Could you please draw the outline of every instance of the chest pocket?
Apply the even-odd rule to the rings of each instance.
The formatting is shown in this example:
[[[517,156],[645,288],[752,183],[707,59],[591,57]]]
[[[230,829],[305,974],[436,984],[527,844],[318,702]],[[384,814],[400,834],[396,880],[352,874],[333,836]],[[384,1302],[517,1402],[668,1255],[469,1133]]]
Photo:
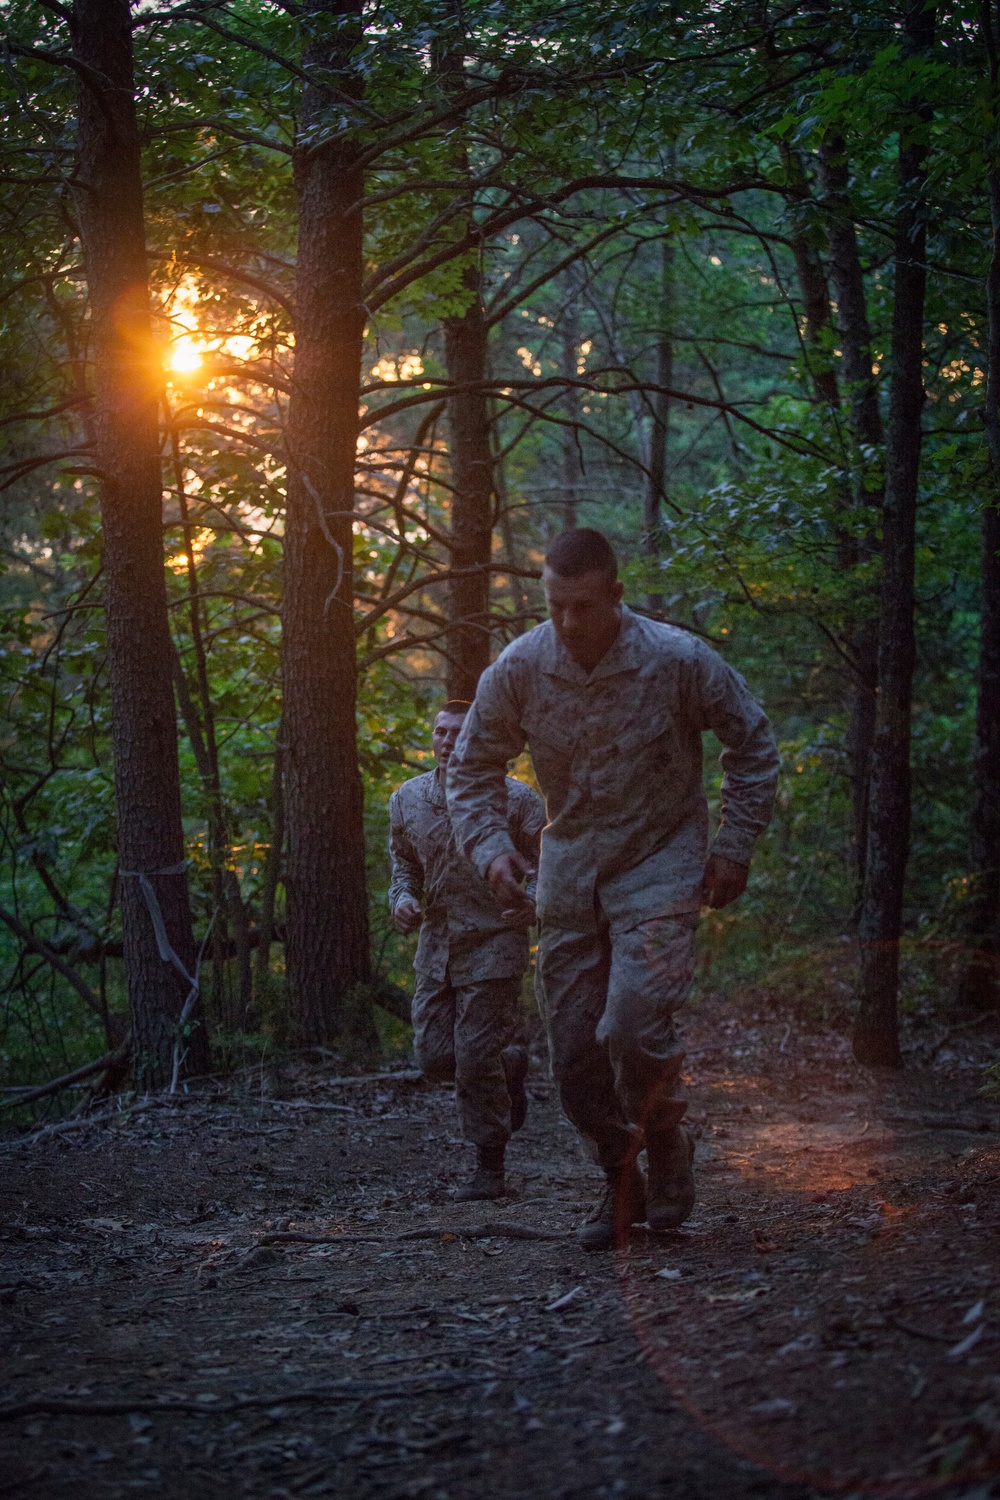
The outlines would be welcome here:
[[[672,808],[687,792],[687,767],[682,764],[680,741],[670,707],[661,701],[651,705],[648,712],[641,709],[626,726],[611,720],[593,751],[592,789],[597,800],[625,815],[641,807],[647,815],[652,812],[658,821],[670,817]]]
[[[641,762],[643,766],[655,764],[666,766],[675,760],[679,747],[673,716],[668,706],[661,703],[647,709],[641,706],[632,723],[615,733],[615,725],[609,724],[609,751],[612,745],[616,748],[618,758],[628,763]]]

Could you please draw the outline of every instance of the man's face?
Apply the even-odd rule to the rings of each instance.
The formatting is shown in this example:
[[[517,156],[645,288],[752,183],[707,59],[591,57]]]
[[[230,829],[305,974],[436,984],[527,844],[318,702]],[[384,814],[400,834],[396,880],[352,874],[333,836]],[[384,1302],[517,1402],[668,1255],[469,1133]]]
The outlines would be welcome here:
[[[436,716],[432,731],[432,745],[438,766],[442,769],[446,768],[452,754],[464,721],[464,715],[441,712]]]
[[[620,626],[619,603],[622,597],[623,585],[600,572],[588,573],[575,578],[565,578],[545,567],[542,577],[549,614],[558,637],[576,659],[596,664],[614,642]]]

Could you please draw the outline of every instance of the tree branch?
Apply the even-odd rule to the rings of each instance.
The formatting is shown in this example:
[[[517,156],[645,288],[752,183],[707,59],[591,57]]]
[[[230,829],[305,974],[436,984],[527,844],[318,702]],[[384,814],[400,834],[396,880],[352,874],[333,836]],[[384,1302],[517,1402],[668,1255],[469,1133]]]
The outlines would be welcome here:
[[[72,986],[87,1006],[104,1024],[106,1018],[100,999],[82,977],[46,943],[26,929],[13,914],[0,904],[0,918],[25,945],[38,954]]]

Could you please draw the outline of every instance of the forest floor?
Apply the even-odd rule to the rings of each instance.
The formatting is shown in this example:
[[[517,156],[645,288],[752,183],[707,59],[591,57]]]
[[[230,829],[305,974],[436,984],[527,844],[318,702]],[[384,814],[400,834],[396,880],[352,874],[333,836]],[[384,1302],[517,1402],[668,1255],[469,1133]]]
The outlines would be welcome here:
[[[0,1496],[350,1496],[360,1499],[741,1500],[745,1497],[940,1493],[978,1500],[1000,1493],[1000,1331],[1000,1137],[995,1104],[978,1093],[987,1041],[960,1034],[887,1083],[853,1066],[841,1035],[802,1031],[778,1014],[739,1018],[710,1001],[690,1013],[688,1024],[691,1118],[699,1128],[699,1208],[681,1233],[657,1237],[638,1230],[619,1254],[585,1255],[571,1237],[599,1182],[538,1066],[528,1124],[510,1148],[510,1197],[494,1205],[456,1204],[450,1195],[470,1166],[449,1093],[401,1076],[334,1080],[327,1069],[294,1064],[181,1096],[134,1101],[74,1129],[0,1144],[3,1256],[0,1272]]]

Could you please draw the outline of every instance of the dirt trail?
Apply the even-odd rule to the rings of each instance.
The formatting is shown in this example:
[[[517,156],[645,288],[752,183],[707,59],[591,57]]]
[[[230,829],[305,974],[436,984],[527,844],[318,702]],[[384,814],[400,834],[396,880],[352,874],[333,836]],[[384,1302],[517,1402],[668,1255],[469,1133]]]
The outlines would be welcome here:
[[[800,1037],[778,1018],[736,1030],[721,1044],[722,1015],[704,1007],[690,1023],[691,1116],[700,1127],[700,1204],[690,1225],[673,1237],[636,1232],[626,1252],[585,1256],[570,1233],[597,1179],[539,1072],[529,1122],[511,1150],[511,1196],[499,1205],[455,1205],[448,1194],[468,1166],[447,1091],[391,1080],[331,1084],[319,1070],[291,1069],[248,1090],[153,1101],[74,1131],[0,1147],[2,1206],[0,1496],[365,1496],[369,1497],[737,1500],[828,1492],[915,1494],[926,1488],[986,1500],[1000,1465],[1000,1140],[994,1107],[977,1094],[978,1074],[956,1056],[881,1088],[849,1064],[841,1040]],[[499,1225],[551,1238],[470,1237],[461,1231]],[[267,1242],[292,1233],[344,1235],[340,1243]]]

